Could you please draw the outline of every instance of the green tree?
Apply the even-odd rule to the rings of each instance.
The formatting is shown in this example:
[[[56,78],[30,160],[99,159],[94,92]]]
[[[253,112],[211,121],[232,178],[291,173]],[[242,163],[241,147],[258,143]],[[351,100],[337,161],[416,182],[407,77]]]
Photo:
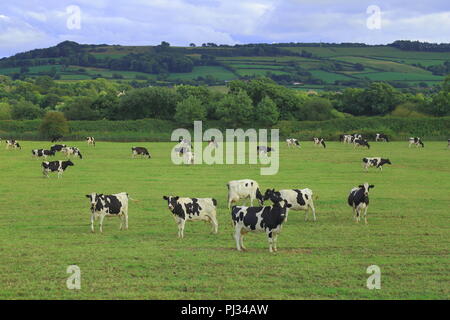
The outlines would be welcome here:
[[[245,91],[241,90],[236,93],[232,93],[225,96],[219,101],[216,109],[217,117],[223,121],[227,125],[232,127],[236,127],[248,124],[252,121],[254,108],[253,109],[252,101],[246,93]]]
[[[207,111],[205,106],[201,103],[200,99],[195,97],[191,96],[177,103],[176,112],[174,117],[177,122],[183,125],[193,125],[194,120],[206,120]]]
[[[16,120],[29,120],[41,118],[43,116],[44,112],[42,109],[35,105],[31,102],[23,100],[21,100],[14,105],[13,104],[12,113],[12,118]]]
[[[63,110],[64,114],[68,120],[96,120],[100,119],[99,112],[95,110],[91,107],[95,99],[92,97],[80,97],[67,104],[67,105]]]
[[[0,120],[8,120],[12,119],[12,112],[10,104],[5,102],[1,102],[0,105]]]
[[[47,138],[51,138],[63,136],[69,132],[69,126],[66,118],[63,113],[51,111],[46,113],[41,124],[39,128],[41,135]]]
[[[255,115],[256,121],[263,125],[269,126],[273,125],[277,123],[280,115],[276,105],[269,97],[264,97],[261,101],[255,108]]]
[[[319,97],[313,97],[308,100],[303,107],[303,115],[302,120],[320,121],[335,118],[332,112],[333,108],[331,102],[327,99]]]

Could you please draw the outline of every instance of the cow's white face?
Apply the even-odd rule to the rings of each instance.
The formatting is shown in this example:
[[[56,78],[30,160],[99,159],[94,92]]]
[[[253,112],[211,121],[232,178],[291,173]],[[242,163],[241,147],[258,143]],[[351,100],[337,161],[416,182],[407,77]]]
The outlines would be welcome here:
[[[177,203],[177,200],[180,198],[177,196],[163,196],[163,199],[168,201],[168,207],[171,211],[174,210]]]
[[[96,192],[92,193],[85,196],[90,199],[91,209],[92,210],[94,210],[98,199],[99,197],[99,196]]]
[[[360,188],[364,189],[364,195],[367,196],[368,196],[369,193],[369,189],[374,188],[374,185],[369,185],[366,181],[366,183],[363,184],[365,185],[359,185],[359,189]]]

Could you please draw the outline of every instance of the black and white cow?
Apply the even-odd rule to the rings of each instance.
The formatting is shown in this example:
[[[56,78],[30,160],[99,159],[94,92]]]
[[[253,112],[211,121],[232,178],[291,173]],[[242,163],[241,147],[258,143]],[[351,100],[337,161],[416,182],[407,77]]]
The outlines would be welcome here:
[[[377,133],[375,139],[375,141],[389,142],[388,136],[382,133]]]
[[[313,139],[315,147],[316,146],[322,145],[324,149],[325,147],[326,149],[326,145],[324,139],[320,137],[321,138],[314,137]]]
[[[36,158],[37,160],[40,157],[42,157],[46,159],[49,156],[55,156],[55,151],[42,149],[36,149],[32,150],[32,156]]]
[[[409,147],[411,147],[411,145],[415,145],[417,147],[421,146],[423,149],[424,145],[421,139],[422,138],[416,137],[411,137],[409,140]]]
[[[351,136],[353,136],[353,140],[362,140],[363,138],[361,134],[355,133]]]
[[[108,195],[93,193],[85,196],[90,199],[91,209],[91,231],[94,232],[94,221],[100,218],[100,227],[99,228],[102,233],[103,221],[105,217],[120,217],[120,230],[122,230],[124,225],[126,231],[128,228],[128,203],[129,195],[125,192],[116,194]]]
[[[236,246],[238,251],[246,250],[243,241],[245,234],[249,232],[265,232],[268,238],[270,252],[277,252],[277,242],[278,234],[282,231],[282,226],[286,220],[291,205],[280,198],[275,198],[273,195],[271,199],[273,206],[255,207],[233,206],[231,212],[232,222],[235,229],[234,237],[236,242]]]
[[[19,141],[13,140],[6,140],[6,149],[22,149],[22,148],[18,142]]]
[[[179,142],[180,146],[183,147],[193,148],[191,142],[188,140],[183,138],[182,140],[180,137]]]
[[[290,138],[286,139],[286,140],[288,148],[292,147],[291,146],[295,147],[296,145],[299,149],[301,147],[298,139],[293,138]]]
[[[144,147],[133,147],[131,148],[132,152],[132,158],[133,158],[137,155],[142,155],[140,156],[146,157],[150,159],[151,157],[151,156],[148,150]]]
[[[385,159],[380,157],[369,157],[371,158],[366,157],[362,159],[363,166],[367,173],[369,167],[375,167],[381,170],[382,172],[382,169],[383,165],[387,164],[391,165],[392,164],[389,159]]]
[[[264,201],[263,196],[260,191],[258,183],[256,181],[249,179],[244,179],[242,180],[235,180],[227,182],[228,194],[228,208],[230,208],[231,204],[236,202],[241,199],[245,199],[250,198],[250,206],[254,205],[253,204],[253,200],[258,199],[262,206]]]
[[[307,217],[309,209],[312,209],[313,217],[314,221],[316,221],[315,209],[313,201],[313,194],[312,189],[306,188],[304,189],[287,189],[276,191],[273,189],[267,189],[264,195],[264,200],[281,198],[280,199],[284,200],[292,206],[290,209],[298,211],[302,210],[305,211],[305,221],[307,221]],[[287,222],[287,216],[286,219]]]
[[[171,211],[178,226],[178,238],[184,238],[184,230],[186,221],[205,221],[211,223],[213,233],[218,233],[218,223],[216,213],[217,201],[212,198],[190,198],[174,196],[163,196],[163,199],[167,201],[169,210]]]
[[[77,156],[81,159],[83,158],[81,153],[79,149],[76,147],[65,147],[61,149],[61,152],[65,154],[68,158],[73,155],[73,156]]]
[[[60,178],[65,170],[70,166],[74,166],[74,164],[72,161],[68,160],[69,161],[55,161],[47,162],[49,161],[42,162],[43,172],[44,177],[49,177],[49,173],[52,172],[58,172],[58,178]]]
[[[266,154],[270,152],[275,151],[274,148],[265,146],[257,146],[257,152],[260,154]]]
[[[61,152],[63,148],[67,147],[67,145],[63,144],[54,144],[56,145],[52,145],[50,149],[51,151],[60,152]]]
[[[61,135],[55,135],[57,136],[53,136],[51,139],[51,142],[54,143],[58,141],[62,141],[60,140],[64,137]]]
[[[95,141],[94,137],[86,137],[87,144],[89,145],[93,145],[95,148]]]
[[[359,147],[368,147],[366,148],[370,149],[370,146],[367,140],[361,139],[355,139],[353,143],[354,143],[354,148]]]
[[[194,164],[195,156],[193,152],[192,151],[188,151],[183,153],[183,163],[186,164]]]
[[[359,187],[352,188],[348,197],[348,203],[353,209],[353,213],[357,223],[360,219],[361,214],[364,210],[365,223],[367,224],[367,211],[369,203],[369,190],[375,187],[373,185],[369,185],[367,182],[362,185],[357,186]]]
[[[343,143],[347,143],[349,144],[353,143],[354,138],[353,135],[345,134],[343,135],[342,136],[342,141]]]
[[[219,147],[217,142],[216,142],[214,137],[213,137],[209,140],[208,145],[209,146],[213,146],[213,148],[217,148]]]

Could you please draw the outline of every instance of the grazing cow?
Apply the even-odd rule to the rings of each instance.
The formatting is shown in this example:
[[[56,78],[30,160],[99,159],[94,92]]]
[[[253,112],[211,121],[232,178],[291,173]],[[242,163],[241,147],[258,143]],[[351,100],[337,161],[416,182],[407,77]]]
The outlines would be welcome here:
[[[368,148],[369,150],[370,148],[370,146],[367,140],[361,139],[355,139],[354,142],[354,148],[359,147],[364,147],[364,146]]]
[[[375,139],[375,141],[379,142],[377,141],[389,142],[388,136],[382,133],[377,133]]]
[[[51,146],[50,150],[53,151],[57,152],[61,152],[63,148],[67,147],[67,145],[63,144],[56,144],[52,146]]]
[[[266,154],[272,151],[275,151],[274,148],[265,146],[257,146],[257,152],[260,154]]]
[[[100,225],[99,229],[101,233],[102,231],[103,221],[105,216],[108,217],[120,217],[120,230],[122,230],[125,224],[125,230],[129,229],[128,228],[128,201],[129,197],[126,192],[110,195],[106,195],[94,193],[85,196],[90,199],[91,207],[91,231],[94,232],[94,221],[100,218]]]
[[[49,177],[49,172],[58,172],[58,178],[60,178],[65,170],[66,170],[68,166],[74,166],[74,164],[72,161],[68,160],[69,161],[53,161],[49,162],[47,161],[42,163],[44,177]]]
[[[210,198],[190,198],[174,196],[163,196],[163,200],[167,200],[169,209],[172,213],[178,226],[178,238],[184,238],[184,229],[186,221],[205,221],[211,223],[213,233],[218,233],[218,223],[216,215],[216,209],[217,203],[216,199]]]
[[[326,148],[326,146],[323,138],[319,138],[315,137],[313,139],[315,147],[316,146],[321,145],[325,148]]]
[[[390,165],[392,164],[389,159],[384,159],[380,157],[374,157],[370,158],[362,158],[363,166],[367,173],[369,167],[375,167],[381,170],[382,172],[382,167],[384,164],[388,164]]]
[[[374,188],[374,185],[370,185],[366,182],[364,185],[360,185],[357,187],[351,189],[348,199],[348,203],[353,209],[353,213],[357,223],[359,222],[362,211],[364,210],[364,216],[366,225],[367,223],[367,211],[369,203],[369,189]]]
[[[86,137],[87,144],[89,145],[93,145],[95,148],[95,141],[94,137]]]
[[[132,152],[132,158],[133,158],[137,155],[142,155],[140,156],[146,157],[150,159],[151,157],[150,153],[148,151],[145,147],[133,147],[131,148]]]
[[[253,200],[258,199],[262,206],[264,200],[259,188],[259,186],[257,182],[253,180],[247,179],[241,180],[235,180],[227,182],[228,194],[228,209],[232,203],[236,202],[242,199],[250,198],[250,206],[254,205],[253,204]]]
[[[350,144],[353,143],[354,138],[353,135],[345,134],[343,136],[342,134],[343,140],[343,142],[346,143]]]
[[[264,232],[267,234],[269,245],[269,250],[271,253],[277,250],[277,238],[282,229],[282,226],[288,216],[288,212],[291,205],[280,198],[275,198],[273,195],[271,199],[273,206],[255,207],[233,206],[231,213],[233,225],[235,229],[234,237],[236,242],[236,246],[238,251],[246,250],[243,241],[244,235],[249,232]]]
[[[411,137],[409,140],[409,146],[410,148],[412,144],[416,145],[416,148],[419,147],[419,144],[423,149],[424,145],[421,139],[422,138],[416,137]]]
[[[82,159],[82,155],[80,151],[77,147],[65,147],[60,150],[67,156],[65,157],[70,157],[72,155],[77,156],[81,159]]]
[[[45,159],[49,156],[55,156],[55,151],[42,149],[36,149],[32,150],[32,156],[34,156],[37,160],[39,157],[43,157]]]
[[[264,200],[272,199],[276,199],[280,198],[285,201],[292,206],[291,209],[292,210],[300,211],[301,210],[305,211],[305,221],[307,221],[307,215],[310,207],[313,214],[314,221],[316,221],[315,209],[313,201],[313,193],[311,189],[306,188],[304,189],[286,189],[278,191],[267,189],[264,195]],[[287,216],[286,219],[287,222]]]
[[[301,147],[298,139],[293,138],[289,138],[286,140],[288,148],[290,148],[292,145],[293,147],[298,146],[299,148]]]
[[[6,149],[22,149],[22,148],[19,143],[15,140],[6,140]]]
[[[58,141],[62,141],[60,140],[64,137],[61,135],[55,135],[57,136],[53,136],[51,139],[51,142],[54,143]]]

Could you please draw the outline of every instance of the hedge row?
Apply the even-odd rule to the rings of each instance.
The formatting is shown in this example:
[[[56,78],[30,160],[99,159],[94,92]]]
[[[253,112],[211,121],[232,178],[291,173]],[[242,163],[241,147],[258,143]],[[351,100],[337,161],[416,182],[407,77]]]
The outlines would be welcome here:
[[[282,121],[272,128],[280,128],[280,137],[283,139],[287,137],[294,137],[306,140],[314,136],[320,136],[328,140],[337,140],[340,134],[347,133],[360,133],[372,140],[376,134],[381,132],[389,135],[394,140],[403,140],[410,136],[418,136],[428,140],[445,140],[450,138],[450,117],[434,118],[406,118],[384,117],[355,117],[353,118],[336,119],[324,121]],[[117,121],[102,120],[98,121],[69,121],[70,133],[63,138],[67,140],[80,140],[88,136],[94,136],[97,140],[120,141],[169,141],[172,131],[180,126],[171,121],[152,119],[143,120]],[[1,120],[0,125],[0,138],[13,138],[21,140],[41,140],[38,130],[41,120],[26,120],[22,121],[8,120]],[[208,121],[204,123],[203,129],[214,128],[224,129],[219,121]]]

